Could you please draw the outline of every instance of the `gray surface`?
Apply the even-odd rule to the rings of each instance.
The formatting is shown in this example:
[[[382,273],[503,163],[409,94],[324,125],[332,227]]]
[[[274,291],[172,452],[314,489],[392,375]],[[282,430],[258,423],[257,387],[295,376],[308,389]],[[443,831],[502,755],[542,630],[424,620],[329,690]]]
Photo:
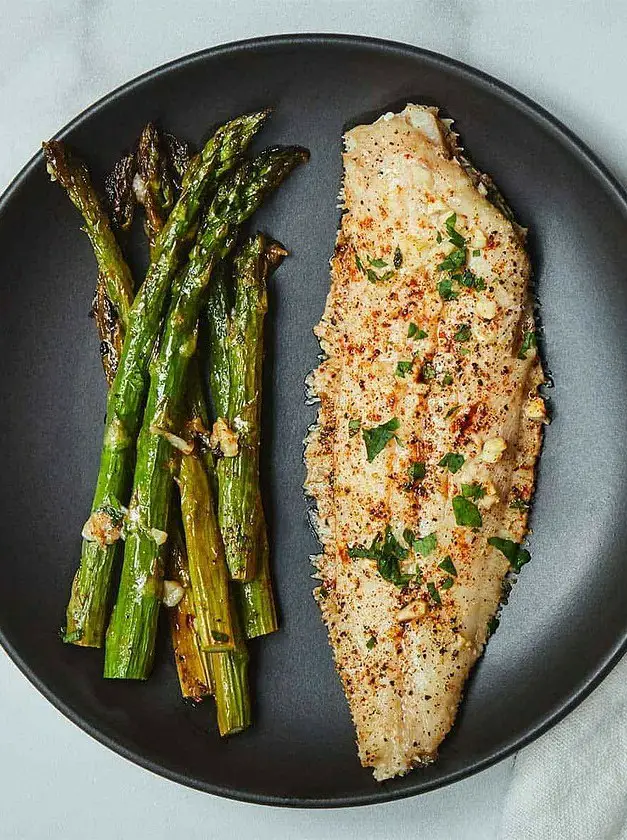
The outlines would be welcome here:
[[[188,0],[186,20],[154,14],[150,25],[142,23],[149,4],[135,3],[131,12],[120,2],[101,4],[76,2],[0,4],[4,23],[0,37],[3,58],[0,91],[3,119],[0,128],[0,182],[4,185],[44,138],[101,94],[139,72],[178,55],[225,40],[278,31],[349,31],[407,40],[466,60],[514,85],[553,111],[592,145],[619,175],[626,175],[627,105],[623,96],[622,49],[627,23],[621,4],[533,3],[400,3],[370,4],[343,2],[241,4]],[[307,814],[266,810],[225,802],[177,787],[135,768],[88,739],[40,698],[5,658],[1,657],[0,779],[4,814],[3,837],[123,837],[143,833],[159,839],[173,828],[189,837],[214,837],[227,825],[232,836],[307,838],[413,836],[498,838],[500,805],[509,782],[510,761],[455,787],[411,801],[356,811]]]

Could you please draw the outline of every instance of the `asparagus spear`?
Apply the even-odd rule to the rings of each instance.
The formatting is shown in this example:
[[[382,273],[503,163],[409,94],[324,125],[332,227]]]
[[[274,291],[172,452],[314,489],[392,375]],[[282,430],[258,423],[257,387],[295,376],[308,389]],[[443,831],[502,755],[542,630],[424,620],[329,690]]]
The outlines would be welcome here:
[[[124,333],[116,311],[106,291],[104,280],[99,276],[89,315],[94,318],[96,325],[100,342],[100,356],[107,384],[111,385],[115,376],[121,353]]]
[[[223,174],[236,164],[255,134],[266,120],[267,111],[238,118],[221,127],[200,153],[191,161],[184,179],[182,192],[155,244],[151,264],[130,312],[122,354],[114,382],[109,395],[101,461],[91,514],[84,528],[80,567],[74,579],[67,615],[65,641],[87,646],[101,647],[103,639],[112,567],[117,543],[121,535],[124,514],[123,501],[127,495],[132,474],[136,440],[147,384],[149,361],[160,327],[166,295],[177,270],[182,252],[195,227],[196,219],[205,196]]]
[[[175,136],[167,132],[163,134],[163,144],[165,148],[169,167],[170,176],[175,189],[180,190],[183,178],[191,159],[191,153],[189,145]]]
[[[202,461],[193,454],[182,454],[179,475],[179,482],[184,529],[189,561],[190,574],[196,608],[196,627],[203,650],[210,651],[234,649],[233,633],[228,584],[228,570],[225,563],[223,545],[219,530],[207,475]]]
[[[215,263],[226,255],[234,243],[237,227],[254,212],[268,193],[279,184],[295,165],[307,158],[304,150],[293,148],[266,150],[251,162],[246,163],[229,179],[221,184],[201,225],[184,274],[176,285],[167,316],[159,354],[152,373],[146,408],[137,446],[137,462],[129,514],[123,566],[118,596],[107,634],[105,658],[105,677],[146,679],[152,666],[161,582],[163,577],[161,544],[165,541],[172,485],[171,474],[167,467],[172,455],[172,445],[185,450],[189,445],[173,431],[179,426],[189,360],[195,349],[197,322],[203,295]],[[156,250],[169,224],[170,219],[157,241]]]
[[[239,620],[234,610],[235,651],[209,654],[209,659],[213,681],[218,726],[221,737],[238,733],[250,726],[251,720],[251,709],[248,676],[249,655],[239,624]]]
[[[181,600],[173,607],[168,610],[171,635],[174,651],[174,656],[183,697],[198,701],[212,693],[212,684],[211,669],[207,654],[202,652],[195,629],[196,611],[191,584],[187,554],[180,533],[169,550],[168,575],[182,587],[183,593]],[[174,531],[174,538],[178,533]]]
[[[154,123],[148,123],[142,132],[138,143],[137,158],[137,172],[134,183],[135,194],[144,208],[146,223],[146,230],[151,247],[160,232],[174,201],[174,186],[171,179],[167,160],[159,132]]]
[[[105,179],[105,194],[109,207],[111,219],[116,227],[126,232],[131,226],[133,219],[136,200],[133,185],[137,164],[135,153],[130,152],[123,155],[116,163],[112,171]]]
[[[116,309],[122,325],[126,330],[133,298],[133,287],[131,274],[110,226],[109,220],[96,191],[92,185],[88,169],[82,161],[73,155],[61,141],[52,140],[42,145],[47,164],[47,169],[53,180],[58,180],[82,216],[85,224],[85,231],[90,239],[97,262],[100,275],[103,279],[108,296]]]
[[[188,555],[180,527],[176,523],[178,517],[173,514],[170,529],[172,540],[168,553],[167,572],[182,589],[183,594],[179,602],[169,609],[170,631],[176,668],[183,697],[198,701],[212,692],[211,669],[207,654],[202,650],[196,629],[199,612],[193,590]],[[190,160],[188,147],[172,135],[161,135],[153,124],[149,124],[144,128],[138,143],[137,160],[137,176],[134,186],[146,213],[145,226],[151,247],[167,220],[167,214],[176,195],[180,191],[184,174]],[[178,475],[182,493],[185,486],[189,496],[191,483],[182,481]],[[212,502],[210,509],[215,522]],[[196,564],[196,554],[192,552],[193,559]]]
[[[215,427],[218,443],[220,438],[220,423],[228,427],[229,435],[237,435],[236,444],[227,438],[227,445],[231,445],[230,453],[223,448],[224,457],[219,460],[217,468],[219,522],[225,545],[225,553],[233,580],[250,580],[254,578],[259,554],[263,514],[259,498],[259,462],[262,364],[263,360],[263,323],[267,308],[266,278],[280,263],[287,252],[276,243],[268,243],[263,236],[257,235],[243,246],[234,263],[235,303],[226,338],[230,382],[227,414],[225,418],[219,418]]]

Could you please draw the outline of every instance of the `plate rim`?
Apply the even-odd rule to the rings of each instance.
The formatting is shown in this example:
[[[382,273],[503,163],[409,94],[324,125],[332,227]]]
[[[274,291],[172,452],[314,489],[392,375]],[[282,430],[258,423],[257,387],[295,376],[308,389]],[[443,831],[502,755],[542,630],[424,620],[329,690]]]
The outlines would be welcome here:
[[[392,791],[382,787],[369,793],[317,798],[262,794],[221,786],[190,777],[183,772],[167,768],[135,751],[100,730],[74,710],[43,683],[5,635],[0,615],[0,645],[28,681],[65,717],[95,740],[130,762],[168,780],[190,788],[232,800],[261,805],[312,809],[364,806],[404,799],[444,787],[485,770],[515,753],[538,738],[566,717],[600,684],[627,651],[627,633],[618,638],[614,647],[591,674],[572,690],[571,696],[514,741],[439,779],[417,781],[414,787]],[[379,51],[403,54],[428,60],[433,64],[452,69],[489,86],[533,118],[540,121],[570,145],[596,173],[627,211],[627,190],[599,156],[572,130],[542,106],[507,83],[458,59],[408,43],[370,36],[316,32],[275,34],[231,41],[183,55],[148,70],[115,88],[84,109],[53,136],[60,140],[112,102],[125,96],[137,87],[179,69],[224,54],[296,44],[368,47]],[[44,158],[40,149],[24,165],[10,182],[0,197],[0,219],[17,191]]]

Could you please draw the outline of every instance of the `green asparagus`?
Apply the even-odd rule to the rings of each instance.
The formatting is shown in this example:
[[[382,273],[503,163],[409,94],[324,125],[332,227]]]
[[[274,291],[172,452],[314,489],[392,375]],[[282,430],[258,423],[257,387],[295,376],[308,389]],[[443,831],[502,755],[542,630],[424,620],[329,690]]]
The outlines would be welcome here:
[[[137,174],[135,182],[137,198],[143,206],[145,213],[146,231],[149,241],[152,246],[161,230],[173,203],[174,195],[174,186],[170,176],[168,163],[159,131],[153,123],[148,123],[140,136],[137,152]]]
[[[306,159],[307,154],[302,148],[268,149],[244,165],[229,179],[221,184],[201,225],[185,271],[176,285],[167,316],[159,354],[153,370],[143,422],[137,445],[137,463],[129,512],[123,566],[118,596],[107,634],[105,658],[105,677],[146,679],[152,666],[158,609],[163,573],[161,544],[165,541],[173,479],[167,465],[171,460],[173,445],[183,450],[190,446],[174,431],[179,427],[188,363],[195,350],[197,322],[203,295],[215,263],[226,255],[234,243],[237,227],[254,212],[268,193],[280,183],[296,164]],[[176,208],[157,241],[157,250]]]
[[[119,229],[126,231],[130,229],[134,215],[136,200],[133,183],[136,172],[136,156],[132,151],[123,155],[115,164],[110,174],[105,178],[104,187],[106,197],[112,222]]]
[[[237,615],[234,613],[235,650],[230,652],[209,654],[209,659],[213,683],[219,732],[222,737],[241,732],[251,724],[251,709],[248,676],[249,657],[245,641],[242,636]]]
[[[225,450],[217,465],[219,522],[224,541],[227,561],[233,580],[252,580],[255,576],[257,559],[259,555],[262,510],[259,498],[259,460],[263,347],[263,323],[267,308],[266,280],[268,273],[278,266],[287,252],[275,243],[267,243],[263,236],[257,235],[243,246],[234,263],[235,303],[226,338],[229,376],[229,394],[227,415],[216,424],[218,443],[220,435],[220,423],[225,421],[230,434],[236,435],[235,453],[231,456]],[[216,355],[215,342],[212,349]]]
[[[234,648],[231,609],[229,601],[229,579],[224,557],[224,551],[208,479],[203,463],[194,453],[182,454],[179,475],[181,505],[190,572],[196,610],[196,629],[199,635],[202,649],[206,651],[217,651],[230,650]]]
[[[181,535],[176,538],[168,554],[167,575],[182,588],[182,596],[178,603],[168,609],[170,628],[176,666],[183,697],[198,701],[212,693],[211,667],[207,655],[201,650],[196,632],[194,628],[196,612],[192,589],[187,556]],[[170,531],[174,530],[176,536],[176,529],[171,526]]]
[[[183,182],[182,192],[155,244],[151,264],[130,312],[120,363],[109,395],[101,461],[91,514],[84,528],[80,567],[74,579],[67,615],[65,641],[87,646],[101,647],[103,641],[112,567],[125,513],[123,502],[127,496],[132,475],[136,439],[147,387],[149,361],[160,327],[165,301],[186,244],[195,231],[197,217],[207,192],[214,187],[223,174],[235,165],[267,117],[267,111],[235,119],[222,127],[191,162]]]
[[[85,225],[84,229],[90,239],[97,262],[100,275],[103,279],[107,293],[117,312],[123,328],[126,329],[133,300],[133,285],[130,271],[111,228],[109,219],[94,188],[86,165],[69,151],[62,141],[52,140],[42,145],[49,174],[53,180],[57,180],[66,191],[72,202],[82,215]]]

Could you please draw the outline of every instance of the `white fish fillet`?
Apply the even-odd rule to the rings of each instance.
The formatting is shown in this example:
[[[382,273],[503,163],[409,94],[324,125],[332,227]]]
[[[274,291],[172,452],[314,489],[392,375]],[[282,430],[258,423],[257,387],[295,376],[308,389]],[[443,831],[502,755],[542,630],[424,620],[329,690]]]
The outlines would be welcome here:
[[[356,729],[360,760],[380,780],[405,773],[415,765],[431,761],[453,722],[467,676],[485,646],[489,624],[499,607],[508,560],[487,538],[500,537],[519,544],[526,532],[526,503],[531,498],[545,412],[537,390],[543,377],[535,346],[520,346],[534,327],[528,288],[530,269],[522,231],[486,198],[486,180],[460,159],[455,137],[433,108],[408,105],[402,112],[353,129],[345,135],[343,214],[331,267],[331,285],[323,317],[316,330],[325,357],[310,381],[320,401],[318,421],[306,440],[307,492],[316,500],[317,529],[324,551],[315,561],[322,586],[315,590]],[[389,528],[405,551],[412,537],[435,535],[435,548],[424,557],[433,538],[396,558],[400,572],[422,574],[403,587],[381,575],[376,556],[356,556]],[[393,420],[395,434],[369,462],[364,432]],[[463,497],[461,519],[467,519],[469,502],[482,519],[481,527],[458,524],[452,498]],[[459,260],[459,250],[466,263],[453,271],[441,266],[447,257]],[[439,462],[450,453],[464,458],[453,459],[450,469]]]

